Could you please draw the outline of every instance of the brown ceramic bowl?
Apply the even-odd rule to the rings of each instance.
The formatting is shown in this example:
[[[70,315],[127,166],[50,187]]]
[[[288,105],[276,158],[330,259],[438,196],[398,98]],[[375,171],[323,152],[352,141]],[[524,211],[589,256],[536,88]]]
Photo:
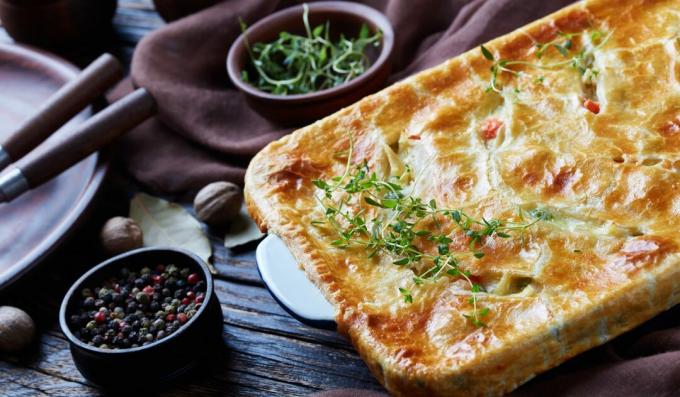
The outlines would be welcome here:
[[[117,7],[117,0],[0,0],[0,18],[3,26],[12,38],[19,42],[26,43],[49,49],[62,48],[78,46],[84,43],[101,39],[102,35],[110,33],[111,27],[111,22]]]
[[[227,59],[227,71],[234,85],[242,92],[250,106],[263,116],[284,125],[300,125],[320,119],[382,88],[389,74],[391,64],[390,60],[393,49],[394,37],[392,26],[386,17],[378,11],[365,5],[350,2],[330,1],[309,3],[309,20],[312,27],[330,21],[330,30],[333,35],[344,34],[349,37],[356,37],[363,23],[373,31],[381,30],[382,40],[380,46],[374,51],[367,49],[366,54],[371,61],[371,66],[363,74],[348,82],[335,87],[308,94],[278,95],[264,92],[241,80],[241,72],[247,65],[249,58],[243,34],[232,44]],[[259,21],[247,29],[246,34],[250,43],[263,42],[270,42],[276,39],[280,32],[286,31],[291,33],[304,34],[303,15],[303,5],[298,5],[275,13]]]

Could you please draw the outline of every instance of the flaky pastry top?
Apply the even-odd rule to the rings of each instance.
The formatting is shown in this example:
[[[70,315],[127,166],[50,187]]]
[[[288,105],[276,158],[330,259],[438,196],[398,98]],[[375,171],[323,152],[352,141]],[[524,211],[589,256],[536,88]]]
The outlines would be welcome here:
[[[594,1],[576,4],[484,45],[492,58],[477,48],[407,79],[267,146],[251,163],[246,178],[247,204],[261,228],[282,237],[310,277],[337,308],[338,329],[349,336],[377,378],[395,395],[499,395],[584,350],[608,340],[678,302],[678,254],[680,214],[680,4],[677,0]],[[539,223],[522,239],[487,238],[483,244],[484,257],[462,263],[488,291],[478,298],[490,310],[483,327],[472,326],[463,315],[470,311],[470,287],[452,276],[414,287],[412,269],[396,266],[384,255],[368,259],[364,249],[332,247],[333,232],[311,224],[324,216],[312,181],[342,174],[350,142],[353,164],[366,162],[372,172],[384,177],[399,174],[408,166],[414,175],[407,187],[415,196],[482,218],[509,218],[519,209],[546,208],[554,219]],[[413,303],[403,302],[399,287],[413,291]],[[504,59],[509,71],[497,70],[495,82],[491,67]],[[545,48],[539,44],[554,43],[564,46],[568,36],[569,48]],[[586,56],[576,65],[567,61],[580,54]],[[490,119],[499,127],[488,135]]]

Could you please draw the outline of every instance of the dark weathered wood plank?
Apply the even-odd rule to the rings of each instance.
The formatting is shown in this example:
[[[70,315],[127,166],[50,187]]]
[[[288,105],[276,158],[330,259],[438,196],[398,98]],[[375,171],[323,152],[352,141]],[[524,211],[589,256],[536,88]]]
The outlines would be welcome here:
[[[131,59],[134,48],[141,39],[151,31],[166,24],[155,11],[150,1],[121,1],[113,21],[115,29],[115,38],[118,55],[128,63]]]
[[[51,376],[42,372],[28,369],[6,362],[0,361],[0,395],[5,396],[83,396],[96,396],[101,394],[98,390],[92,387],[75,382],[71,382],[58,377]]]
[[[354,351],[349,342],[334,331],[318,329],[303,324],[294,319],[279,306],[265,289],[218,280],[216,284],[216,291],[220,301],[225,322],[247,328],[278,335],[344,349]]]
[[[224,319],[224,339],[227,350],[220,364],[212,367],[208,375],[191,380],[200,387],[192,390],[193,394],[211,395],[222,386],[234,392],[226,395],[266,395],[276,391],[283,392],[287,395],[305,395],[319,387],[358,387],[379,388],[364,364],[349,343],[334,332],[315,329],[302,324],[293,319],[278,306],[264,288],[218,280],[216,290],[221,302]],[[38,351],[23,358],[1,357],[4,361],[52,376],[66,382],[85,384],[85,380],[77,371],[71,360],[67,341],[54,324],[53,330],[41,336]],[[176,389],[167,391],[173,395],[182,394]]]
[[[263,283],[256,268],[256,265],[254,261],[238,259],[224,258],[217,258],[214,259],[214,265],[218,272],[217,277],[225,280],[229,280],[252,285],[263,286]]]
[[[310,342],[325,346],[329,346],[348,350],[354,352],[354,349],[349,342],[334,331],[317,329],[300,323],[286,314],[276,315],[264,315],[260,313],[240,309],[228,306],[222,301],[222,311],[226,323],[236,325],[244,328]]]
[[[355,352],[341,348],[335,348],[242,327],[231,323],[227,317],[224,327],[225,354],[217,363],[203,370],[201,375],[190,379],[191,394],[210,395],[220,390],[226,391],[224,395],[259,395],[275,392],[285,395],[305,395],[320,388],[333,387],[354,387],[379,388]],[[5,356],[0,363],[0,378],[24,375],[28,377],[49,377],[49,384],[67,384],[70,389],[92,389],[77,371],[71,360],[67,342],[57,330],[42,335],[37,356],[17,359]],[[166,390],[171,395],[181,395],[182,387]]]
[[[224,373],[223,379],[212,378],[206,377],[194,379],[194,382],[180,386],[162,393],[163,396],[176,397],[191,395],[203,396],[246,397],[275,396],[289,396],[294,397],[301,396],[305,396],[319,389],[306,387],[289,383],[283,383],[275,380],[233,370],[229,370]]]
[[[71,358],[68,342],[60,332],[56,331],[54,332],[46,332],[41,335],[38,342],[33,351],[24,352],[19,356],[15,356],[7,355],[1,356],[0,364],[5,364],[12,368],[17,368],[15,372],[20,372],[20,368],[26,369],[26,373],[31,373],[36,372],[54,379],[52,382],[62,382],[69,383],[70,387],[75,388],[79,385],[85,389],[91,389],[92,393],[96,389],[87,382],[77,370]]]
[[[257,242],[250,243],[243,247],[239,247],[233,250],[225,248],[223,244],[223,235],[218,231],[208,230],[213,247],[213,263],[218,272],[218,277],[225,279],[249,284],[262,286],[263,284],[256,267],[255,256],[255,250]]]
[[[326,347],[319,349],[319,344],[293,340],[280,336],[243,329],[239,327],[226,325],[224,329],[224,339],[229,351],[228,363],[233,368],[243,368],[244,372],[282,381],[304,385],[311,388],[318,388],[321,384],[325,388],[352,387],[377,387],[375,382],[356,353],[340,349]]]

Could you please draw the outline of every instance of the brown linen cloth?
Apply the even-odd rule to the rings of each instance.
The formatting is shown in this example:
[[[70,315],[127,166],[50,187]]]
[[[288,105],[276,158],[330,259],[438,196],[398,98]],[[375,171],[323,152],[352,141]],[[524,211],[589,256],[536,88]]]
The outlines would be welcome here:
[[[131,70],[133,84],[149,89],[159,102],[159,116],[130,133],[123,141],[122,159],[125,167],[135,178],[148,187],[163,193],[174,193],[196,189],[214,180],[226,180],[241,183],[249,159],[269,142],[291,131],[265,120],[249,108],[230,82],[226,73],[226,57],[230,44],[240,33],[238,18],[242,17],[249,25],[278,9],[300,3],[292,0],[228,0],[162,28],[143,39],[134,55]],[[439,63],[481,43],[528,23],[568,4],[571,0],[367,0],[363,2],[384,12],[393,24],[396,36],[392,82],[408,75]],[[129,90],[129,84],[113,94],[114,99]]]
[[[238,16],[250,23],[276,10],[297,3],[283,0],[228,0],[209,9],[171,24],[150,35],[141,42],[133,58],[132,77],[136,85],[149,89],[159,101],[159,116],[130,133],[123,141],[121,156],[127,170],[142,183],[155,190],[170,193],[196,189],[209,182],[221,179],[241,182],[248,159],[267,143],[289,132],[259,117],[248,108],[228,80],[225,70],[225,59],[230,44],[239,34]],[[586,353],[535,379],[515,392],[513,396],[680,396],[680,308],[676,308],[608,344]],[[384,12],[395,26],[396,38],[392,82],[441,62],[479,44],[543,16],[567,4],[570,0],[366,0],[364,2]],[[119,96],[130,88],[122,86],[114,96]]]

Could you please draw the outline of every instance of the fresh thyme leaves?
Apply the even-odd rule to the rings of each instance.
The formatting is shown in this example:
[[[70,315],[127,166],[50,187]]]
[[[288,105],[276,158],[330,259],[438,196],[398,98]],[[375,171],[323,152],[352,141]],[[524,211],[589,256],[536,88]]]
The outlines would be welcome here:
[[[484,317],[485,317],[489,314],[490,310],[487,306],[483,308],[475,311],[473,315],[466,314],[462,315],[469,320],[475,327],[483,327],[487,325],[480,319]]]
[[[480,47],[483,55],[487,60],[494,61],[495,59],[494,55],[483,45],[481,45]]]
[[[611,36],[611,32],[607,35],[600,31],[577,33],[566,33],[558,32],[558,38],[550,42],[537,44],[535,55],[539,61],[551,49],[556,50],[566,60],[550,64],[516,60],[497,59],[489,49],[482,45],[480,49],[484,58],[492,62],[491,71],[491,77],[486,91],[501,94],[503,89],[498,82],[499,77],[503,72],[516,77],[525,76],[528,72],[511,68],[513,66],[524,66],[528,68],[542,70],[552,70],[570,66],[581,74],[585,83],[591,83],[593,79],[597,78],[599,71],[593,67],[594,53],[604,45]],[[582,49],[576,53],[574,49],[574,41],[578,37],[582,42]],[[536,84],[543,84],[545,76],[539,76],[532,81]],[[591,45],[585,45],[586,37]],[[519,88],[515,88],[515,92],[519,92]]]
[[[401,288],[400,286],[399,291],[402,295],[405,303],[411,303],[413,302],[413,298],[411,292],[407,289]]]
[[[538,43],[536,46],[537,50],[535,54],[537,58],[541,58],[545,51],[552,47],[556,49],[561,55],[565,57],[569,57],[569,52],[573,45],[573,40],[574,34],[566,34],[558,31],[558,38],[548,43]]]
[[[484,326],[482,319],[488,314],[489,308],[479,308],[478,295],[486,293],[483,287],[473,281],[475,277],[463,267],[466,260],[480,259],[484,257],[483,247],[486,238],[495,237],[506,239],[515,234],[524,235],[528,229],[540,221],[552,219],[547,211],[539,209],[528,212],[530,220],[524,221],[524,210],[519,213],[520,222],[482,218],[478,220],[458,209],[441,208],[434,199],[427,202],[410,194],[402,182],[409,179],[410,167],[401,175],[382,179],[370,170],[366,162],[352,165],[352,144],[351,139],[344,175],[333,177],[329,181],[318,179],[312,182],[323,193],[316,198],[324,210],[324,220],[313,220],[312,225],[319,227],[330,226],[335,236],[330,245],[342,249],[357,247],[365,249],[370,259],[380,253],[391,258],[394,265],[408,268],[414,271],[413,286],[417,287],[445,276],[462,279],[469,285],[471,296],[469,302],[472,306],[472,311],[464,316],[475,326]],[[400,287],[399,291],[405,302],[412,303],[414,298],[412,290]],[[453,244],[454,238],[462,235],[467,241],[466,249],[460,249],[458,245]]]
[[[349,81],[365,72],[370,65],[369,60],[364,51],[369,45],[378,46],[382,36],[381,32],[371,33],[369,27],[363,24],[357,38],[348,38],[342,35],[335,41],[331,38],[330,21],[312,28],[309,22],[309,8],[304,4],[303,21],[306,35],[299,35],[286,32],[281,32],[275,41],[268,43],[257,42],[251,46],[246,37],[245,44],[250,56],[252,76],[248,70],[244,69],[241,76],[242,80],[251,84],[263,91],[281,95],[310,93],[334,87]],[[241,28],[244,33],[247,27],[241,20]]]

